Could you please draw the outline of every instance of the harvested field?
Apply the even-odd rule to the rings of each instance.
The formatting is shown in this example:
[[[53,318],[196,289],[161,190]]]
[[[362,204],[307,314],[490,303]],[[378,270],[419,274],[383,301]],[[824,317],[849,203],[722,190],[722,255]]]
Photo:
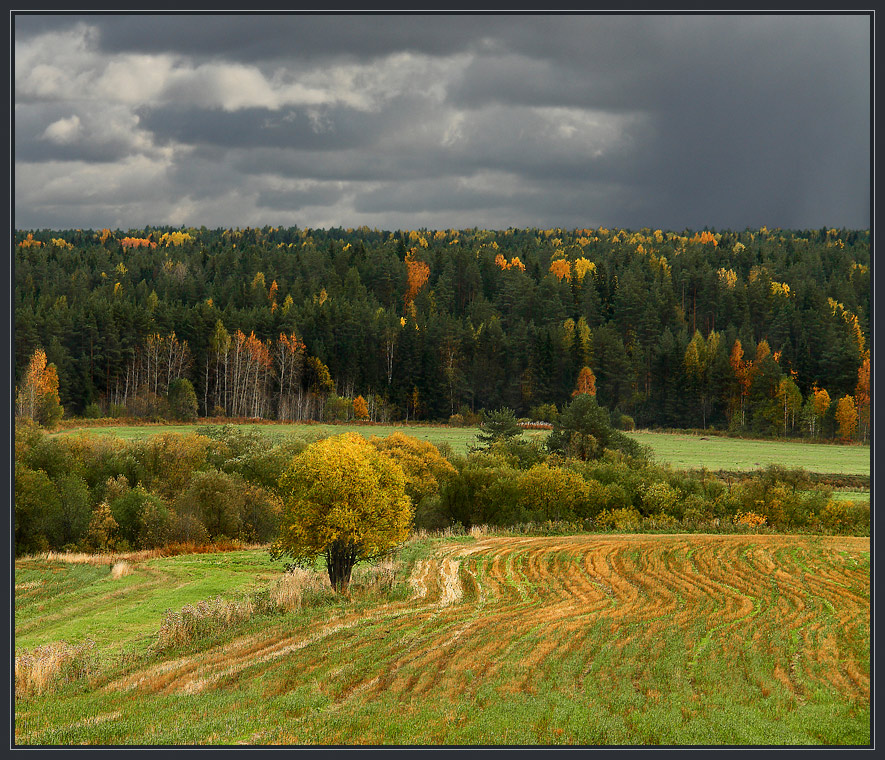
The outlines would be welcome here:
[[[755,535],[585,535],[541,538],[488,537],[447,541],[412,567],[409,599],[368,606],[344,605],[308,616],[285,615],[261,619],[217,640],[115,668],[90,679],[88,693],[72,691],[18,701],[15,738],[22,743],[503,744],[865,744],[869,742],[870,547],[868,538]],[[122,718],[99,719],[122,709]]]

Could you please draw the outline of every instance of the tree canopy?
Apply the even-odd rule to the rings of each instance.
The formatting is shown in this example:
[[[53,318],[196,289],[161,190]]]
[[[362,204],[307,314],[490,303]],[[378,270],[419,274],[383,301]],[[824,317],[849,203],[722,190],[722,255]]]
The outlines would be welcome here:
[[[401,467],[356,433],[347,433],[315,442],[294,458],[278,481],[284,504],[279,538],[272,544],[271,555],[276,558],[288,556],[297,564],[311,563],[318,557],[324,558],[332,586],[340,592],[347,589],[355,563],[382,556],[408,538],[413,516],[413,505],[406,492],[406,479]]]

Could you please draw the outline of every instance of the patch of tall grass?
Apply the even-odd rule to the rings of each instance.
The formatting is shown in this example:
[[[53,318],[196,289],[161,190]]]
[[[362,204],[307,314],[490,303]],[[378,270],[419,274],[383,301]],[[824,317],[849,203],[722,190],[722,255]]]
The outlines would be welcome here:
[[[15,657],[14,670],[16,697],[27,697],[39,695],[51,690],[60,684],[70,682],[87,676],[95,667],[94,642],[88,640],[78,645],[71,645],[65,642],[56,642],[24,651]]]

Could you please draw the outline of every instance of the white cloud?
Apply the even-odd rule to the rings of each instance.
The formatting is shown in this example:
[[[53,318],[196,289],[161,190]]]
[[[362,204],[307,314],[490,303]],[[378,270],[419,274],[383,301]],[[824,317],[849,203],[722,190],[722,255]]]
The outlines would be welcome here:
[[[76,114],[68,118],[62,118],[50,124],[43,133],[43,137],[58,144],[68,144],[73,142],[79,137],[81,124],[79,118]]]

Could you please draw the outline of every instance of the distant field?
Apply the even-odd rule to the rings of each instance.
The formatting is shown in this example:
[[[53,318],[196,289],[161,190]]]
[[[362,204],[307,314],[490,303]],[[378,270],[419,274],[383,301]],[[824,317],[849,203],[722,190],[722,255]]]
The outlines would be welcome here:
[[[289,424],[281,423],[256,425],[245,423],[242,427],[255,430],[275,441],[288,437],[298,437],[310,440],[314,436],[334,435],[350,431],[355,431],[366,437],[374,436],[385,437],[397,431],[438,445],[442,443],[449,443],[455,452],[463,455],[467,453],[468,445],[474,445],[478,428],[451,428],[446,426],[416,425],[378,425]],[[127,440],[141,438],[166,432],[175,432],[186,433],[195,431],[199,424],[185,425],[156,425],[93,427],[75,428],[62,431],[60,435],[77,434],[81,432],[92,434],[114,435]]]
[[[706,468],[712,470],[753,470],[774,463],[791,468],[801,467],[812,472],[853,475],[870,475],[870,448],[866,446],[853,446],[736,439],[731,438],[637,431],[629,434],[641,443],[650,446],[658,460],[679,469]],[[478,428],[452,428],[444,426],[392,425],[266,424],[245,426],[276,440],[289,436],[308,438],[320,435],[331,435],[353,430],[367,437],[373,435],[384,437],[398,431],[435,444],[448,443],[458,454],[467,454],[468,446],[475,445]],[[169,425],[165,426],[120,426],[71,429],[58,434],[76,434],[81,431],[96,434],[114,435],[126,439],[140,438],[164,432],[193,432],[198,425]],[[542,440],[548,432],[539,430],[525,432],[526,437]]]
[[[642,444],[651,446],[657,458],[679,469],[685,469],[705,467],[711,470],[749,470],[776,464],[789,468],[803,468],[811,472],[870,475],[870,450],[869,446],[817,444],[810,443],[750,440],[712,436],[704,436],[638,431],[629,434]]]
[[[90,569],[33,559],[16,561],[16,644],[101,635],[101,661],[89,676],[39,696],[17,698],[15,708],[16,744],[481,744],[754,744],[773,745],[870,744],[870,538],[760,535],[584,535],[559,537],[428,539],[396,571],[408,592],[367,604],[343,601],[218,627],[210,639],[156,654],[145,653],[165,605],[177,610],[200,594],[235,597],[248,581],[266,584],[270,568],[264,551],[181,557],[134,564],[132,574],[114,581],[109,566]],[[127,660],[108,653],[128,644],[136,650]]]

